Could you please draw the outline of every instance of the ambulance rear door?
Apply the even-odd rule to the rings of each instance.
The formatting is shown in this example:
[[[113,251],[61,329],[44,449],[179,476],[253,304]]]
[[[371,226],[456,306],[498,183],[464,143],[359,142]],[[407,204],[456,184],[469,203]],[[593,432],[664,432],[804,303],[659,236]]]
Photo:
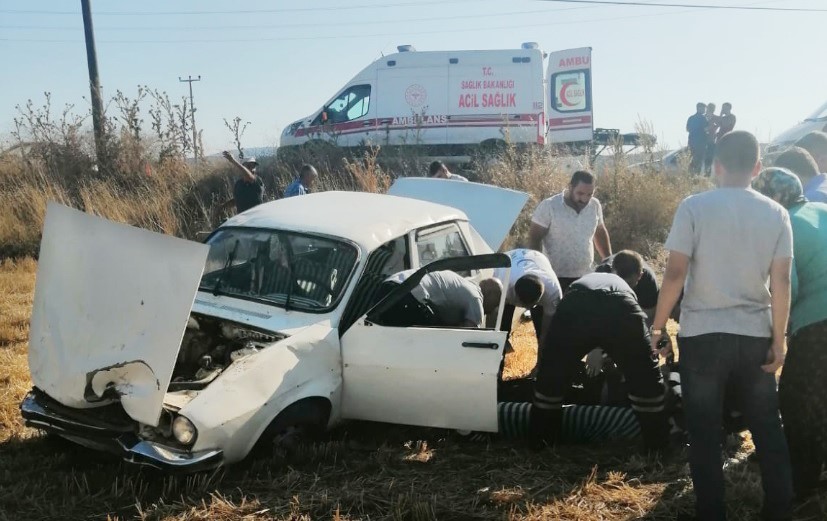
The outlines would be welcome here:
[[[591,64],[591,47],[585,47],[554,52],[549,54],[548,75],[548,90],[549,94],[548,115],[548,138],[551,143],[572,143],[593,140],[593,118]]]

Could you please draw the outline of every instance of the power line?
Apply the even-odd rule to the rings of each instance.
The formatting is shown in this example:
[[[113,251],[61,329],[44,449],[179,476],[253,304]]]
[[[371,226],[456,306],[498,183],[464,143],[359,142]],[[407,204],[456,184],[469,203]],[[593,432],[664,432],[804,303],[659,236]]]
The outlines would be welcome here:
[[[333,39],[357,39],[377,37],[400,36],[411,36],[437,34],[445,34],[445,29],[427,31],[380,33],[337,35],[323,35],[267,38],[269,37],[192,39],[136,40],[102,40],[101,43],[120,44],[130,44],[143,43],[147,44],[214,43],[246,43],[292,41],[335,40]],[[645,13],[630,15],[567,21],[556,21],[526,24],[503,25],[460,29],[451,29],[451,33],[465,33],[480,32],[503,29],[543,27],[557,25],[569,25],[622,20],[681,14],[699,11],[705,9],[701,6],[692,6],[688,9],[653,13]],[[64,39],[20,39],[0,38],[0,41],[8,41],[34,43],[76,43],[78,40]]]
[[[311,7],[299,8],[260,9],[248,10],[212,11],[96,11],[96,16],[146,16],[171,15],[175,16],[182,15],[211,15],[220,14],[224,15],[298,12],[335,11],[353,10],[367,8],[375,9],[397,7],[408,7],[439,4],[440,5],[460,3],[479,3],[480,0],[433,0],[429,1],[376,4],[361,4],[346,6]],[[61,15],[78,15],[77,11],[14,10],[0,10],[0,13],[15,14],[38,14]]]
[[[312,27],[341,26],[341,22],[306,22],[308,23],[246,25],[178,26],[161,27],[153,26],[115,26],[96,28],[96,32],[105,31],[157,31],[226,30],[241,29],[245,30],[258,29],[274,29]],[[501,13],[475,14],[468,15],[440,16],[437,21],[450,20],[458,20],[488,18],[497,18],[509,16],[566,12],[576,10],[594,9],[599,6],[556,9],[547,9]],[[26,26],[0,26],[0,29],[13,30],[21,29],[32,30],[75,31],[77,27],[57,26],[45,26],[30,25]],[[381,20],[363,21],[348,24],[348,27],[367,25],[379,25],[399,22],[397,18]],[[406,18],[405,22],[430,22],[436,20],[433,16],[422,18]]]
[[[560,3],[569,3],[599,5],[624,6],[647,7],[690,8],[697,9],[735,10],[756,11],[785,12],[827,12],[827,9],[813,8],[795,8],[773,7],[747,6],[704,4],[662,3],[651,3],[635,1],[592,0],[591,0],[540,0],[540,1]]]
[[[292,41],[334,40],[339,39],[354,39],[395,36],[411,36],[437,34],[445,34],[445,29],[428,31],[380,33],[339,35],[323,35],[288,37],[277,37],[269,38],[265,37],[226,39],[131,40],[102,40],[101,43],[122,44],[149,43],[246,43]],[[695,11],[691,10],[641,14],[569,21],[546,22],[527,24],[501,25],[460,29],[451,29],[451,33],[462,33],[481,32],[502,29],[527,28],[590,23],[679,14]],[[78,40],[62,39],[18,39],[0,38],[0,41],[7,41],[37,43],[76,43]]]

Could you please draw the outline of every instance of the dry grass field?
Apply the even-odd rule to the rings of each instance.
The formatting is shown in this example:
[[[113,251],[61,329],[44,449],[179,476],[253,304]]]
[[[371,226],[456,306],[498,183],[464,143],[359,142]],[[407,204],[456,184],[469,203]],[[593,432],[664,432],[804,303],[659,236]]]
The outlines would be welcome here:
[[[289,454],[280,452],[211,473],[176,477],[129,466],[110,456],[89,451],[22,426],[17,406],[30,385],[26,353],[28,326],[37,263],[28,259],[15,262],[5,260],[0,267],[0,510],[0,520],[77,519],[120,519],[185,520],[215,519],[344,520],[490,520],[628,520],[633,519],[668,520],[692,509],[692,492],[683,453],[665,462],[640,456],[634,444],[610,444],[602,446],[567,446],[535,452],[506,441],[475,443],[456,440],[449,431],[358,422],[340,427],[322,442],[303,446]],[[747,462],[744,451],[729,462],[726,470],[731,519],[753,519],[760,507],[760,482],[755,465]],[[530,324],[519,325],[514,353],[507,355],[507,376],[519,376],[532,367],[536,349]],[[827,493],[798,508],[798,520],[827,519]]]
[[[693,509],[693,494],[682,451],[665,461],[642,456],[634,442],[590,446],[566,446],[535,452],[509,441],[467,442],[447,431],[358,422],[339,427],[324,440],[287,453],[280,451],[210,473],[176,477],[124,464],[115,457],[93,452],[24,427],[17,407],[30,386],[27,358],[28,326],[32,302],[38,246],[47,201],[57,201],[98,216],[189,239],[221,222],[220,205],[229,198],[235,173],[225,161],[186,161],[193,148],[176,107],[164,93],[140,88],[134,100],[118,92],[106,117],[107,138],[97,162],[83,118],[55,111],[47,94],[44,106],[28,102],[15,120],[14,145],[0,153],[0,264],[0,520],[115,519],[184,520],[218,519],[341,520],[670,520]],[[595,167],[597,190],[615,250],[630,247],[656,262],[663,259],[662,246],[678,203],[689,194],[709,188],[708,179],[661,172],[651,165],[631,169],[619,148],[610,159]],[[277,198],[303,161],[313,163],[320,172],[319,190],[354,190],[384,192],[394,177],[423,174],[428,163],[418,149],[379,162],[373,149],[354,157],[324,146],[324,150],[306,150],[293,161],[260,158],[267,199]],[[563,190],[572,169],[549,149],[525,152],[509,147],[498,158],[478,158],[465,173],[473,180],[527,192],[531,196],[505,247],[523,246],[533,210],[539,201]],[[751,444],[747,441],[726,465],[730,520],[755,519],[762,495],[756,466],[747,459]],[[516,328],[515,351],[506,357],[506,377],[524,376],[533,366],[537,354],[530,323]],[[827,492],[797,508],[799,520],[827,520]],[[236,121],[234,137],[240,151],[242,137]],[[650,143],[640,156],[655,159]],[[151,116],[151,127],[138,113]]]

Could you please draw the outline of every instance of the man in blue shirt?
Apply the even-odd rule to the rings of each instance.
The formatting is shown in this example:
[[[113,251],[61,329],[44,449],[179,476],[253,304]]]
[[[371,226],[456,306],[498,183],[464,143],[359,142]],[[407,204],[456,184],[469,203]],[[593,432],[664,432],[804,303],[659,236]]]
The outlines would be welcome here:
[[[827,132],[817,131],[813,131],[801,138],[796,142],[796,146],[800,147],[810,153],[817,165],[819,173],[804,186],[804,192],[807,199],[812,202],[818,202],[827,203]]]
[[[797,176],[803,187],[805,196],[809,201],[816,202],[827,202],[827,186],[822,187],[825,175],[819,173],[819,168],[814,158],[808,151],[801,147],[797,146],[793,146],[788,149],[778,156],[774,163],[775,167],[788,169]]]
[[[304,164],[301,169],[298,177],[285,189],[284,198],[303,195],[310,193],[317,178],[318,178],[318,174],[315,168],[308,164]]]
[[[686,125],[686,130],[688,133],[688,145],[691,153],[690,172],[696,174],[700,173],[705,158],[707,146],[707,128],[709,124],[705,115],[706,108],[706,104],[698,102],[696,106],[696,113],[688,118]]]

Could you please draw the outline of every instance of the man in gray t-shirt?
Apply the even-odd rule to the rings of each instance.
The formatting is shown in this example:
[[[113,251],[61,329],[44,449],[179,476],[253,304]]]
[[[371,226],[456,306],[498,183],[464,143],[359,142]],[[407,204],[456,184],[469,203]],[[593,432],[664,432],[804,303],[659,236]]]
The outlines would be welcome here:
[[[790,305],[790,272],[792,257],[792,235],[789,217],[783,207],[751,189],[750,181],[761,169],[757,139],[747,132],[735,131],[724,135],[718,142],[714,165],[719,188],[686,198],[679,206],[666,245],[670,253],[653,323],[652,350],[657,351],[657,343],[665,332],[666,323],[685,283],[678,338],[684,410],[690,439],[689,463],[694,486],[698,519],[725,519],[724,490],[720,442],[724,390],[731,384],[735,390],[758,451],[765,494],[763,515],[765,519],[790,519],[793,494],[789,456],[779,416],[775,374],[784,362],[785,337]],[[659,351],[664,357],[672,352],[670,346]]]
[[[452,271],[439,271],[426,274],[410,294],[420,303],[430,306],[436,315],[441,325],[448,327],[471,327],[475,328],[484,326],[484,317],[498,306],[502,292],[502,285],[496,279],[483,279],[479,285]],[[415,271],[407,270],[396,274],[386,280],[392,282],[401,283]]]

